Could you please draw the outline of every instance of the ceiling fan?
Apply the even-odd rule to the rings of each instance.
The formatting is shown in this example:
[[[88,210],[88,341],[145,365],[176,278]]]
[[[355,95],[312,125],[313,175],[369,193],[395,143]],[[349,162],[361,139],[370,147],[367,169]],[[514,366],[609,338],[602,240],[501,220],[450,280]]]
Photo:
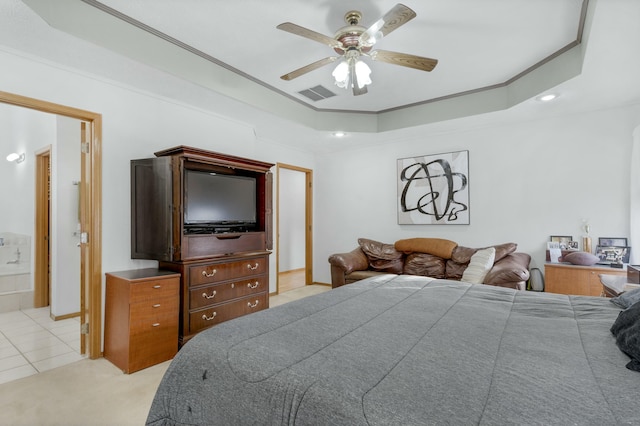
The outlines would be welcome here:
[[[367,93],[366,85],[372,83],[369,77],[370,69],[360,58],[366,56],[373,60],[412,68],[424,71],[429,71],[433,70],[438,61],[434,59],[413,55],[383,50],[372,50],[375,43],[379,40],[415,17],[417,13],[403,4],[398,4],[367,29],[359,25],[362,16],[361,12],[353,10],[345,13],[345,20],[348,25],[339,29],[334,36],[330,37],[289,22],[278,25],[278,29],[313,40],[332,47],[339,56],[331,56],[312,63],[281,76],[281,79],[288,81],[343,58],[344,59],[333,72],[337,85],[347,89],[352,88],[354,95],[361,95]]]

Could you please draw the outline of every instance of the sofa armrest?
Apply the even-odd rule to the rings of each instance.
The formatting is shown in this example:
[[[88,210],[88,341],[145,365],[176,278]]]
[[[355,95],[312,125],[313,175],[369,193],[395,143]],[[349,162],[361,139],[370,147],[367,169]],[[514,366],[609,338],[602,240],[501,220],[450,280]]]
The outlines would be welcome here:
[[[521,284],[529,279],[529,266],[531,258],[527,253],[516,252],[506,256],[494,264],[493,268],[488,273],[484,281],[485,284],[521,289]]]
[[[332,287],[334,288],[345,284],[345,276],[353,272],[354,271],[367,270],[369,266],[369,262],[368,259],[360,247],[359,247],[347,253],[339,253],[331,255],[328,260],[331,266]]]

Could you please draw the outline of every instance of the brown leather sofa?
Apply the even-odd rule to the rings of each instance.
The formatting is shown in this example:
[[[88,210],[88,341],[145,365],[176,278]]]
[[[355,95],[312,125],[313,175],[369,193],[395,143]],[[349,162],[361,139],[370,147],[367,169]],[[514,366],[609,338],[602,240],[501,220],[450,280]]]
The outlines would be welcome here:
[[[368,239],[358,238],[359,246],[350,252],[333,254],[328,259],[331,266],[332,287],[334,288],[380,274],[387,273],[417,275],[456,280],[460,280],[472,257],[479,249],[463,247],[450,240],[431,238],[416,238],[398,241],[394,244],[387,244]],[[492,246],[495,250],[495,262],[484,278],[484,284],[525,290],[529,274],[530,255],[516,251],[517,246],[514,242]]]

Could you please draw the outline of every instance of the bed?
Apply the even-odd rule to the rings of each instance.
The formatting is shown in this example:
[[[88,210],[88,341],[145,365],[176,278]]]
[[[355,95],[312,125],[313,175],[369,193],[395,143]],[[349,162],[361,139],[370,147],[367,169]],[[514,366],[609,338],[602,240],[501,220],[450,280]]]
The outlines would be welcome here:
[[[619,349],[610,330],[622,310],[605,298],[538,293],[406,275],[382,275],[224,323],[200,333],[181,349],[170,365],[156,393],[147,420],[147,425],[241,425],[260,424],[336,425],[509,424],[580,425],[640,424],[640,373],[624,368],[631,359]]]

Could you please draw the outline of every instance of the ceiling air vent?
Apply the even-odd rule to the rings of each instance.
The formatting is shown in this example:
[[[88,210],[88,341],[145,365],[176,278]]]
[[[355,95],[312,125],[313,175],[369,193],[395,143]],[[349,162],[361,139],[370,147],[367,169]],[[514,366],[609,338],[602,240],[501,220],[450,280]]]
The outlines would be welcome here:
[[[317,85],[317,86],[298,92],[302,95],[314,101],[317,101],[335,96],[337,95],[321,85]]]

